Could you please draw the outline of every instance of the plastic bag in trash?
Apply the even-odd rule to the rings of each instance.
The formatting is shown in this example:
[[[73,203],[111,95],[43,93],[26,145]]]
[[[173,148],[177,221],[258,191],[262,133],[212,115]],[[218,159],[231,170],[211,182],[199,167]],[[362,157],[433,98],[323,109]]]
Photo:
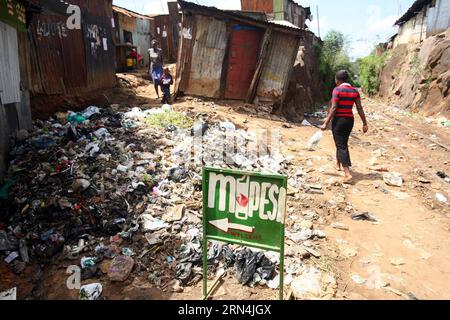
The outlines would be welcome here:
[[[275,264],[270,261],[263,253],[259,253],[259,266],[256,271],[260,276],[262,280],[269,280],[273,278],[275,269]]]
[[[35,148],[40,149],[47,149],[56,145],[56,143],[51,137],[45,136],[39,136],[41,137],[36,138],[31,141],[31,143]]]
[[[192,263],[181,263],[177,265],[175,271],[175,278],[179,280],[184,284],[186,284],[189,280],[191,276],[192,272]]]
[[[236,130],[236,126],[232,123],[227,121],[228,122],[221,122],[220,125],[219,124],[221,130],[235,131]]]
[[[92,117],[93,115],[101,113],[99,108],[94,106],[91,106],[87,108],[80,114],[85,118],[88,119]]]
[[[95,283],[87,285],[81,287],[80,290],[80,297],[79,295],[80,300],[91,300],[89,301],[97,300],[100,296],[102,292],[102,285],[99,283]]]
[[[318,131],[312,136],[308,143],[308,149],[313,149],[318,146],[323,137],[323,133],[322,131]]]
[[[168,104],[164,104],[161,109],[165,112],[171,112],[172,110],[172,106]]]
[[[239,283],[246,285],[251,280],[252,280],[257,268],[258,258],[257,254],[254,254],[250,249],[245,249],[237,254],[236,261],[236,275]]]

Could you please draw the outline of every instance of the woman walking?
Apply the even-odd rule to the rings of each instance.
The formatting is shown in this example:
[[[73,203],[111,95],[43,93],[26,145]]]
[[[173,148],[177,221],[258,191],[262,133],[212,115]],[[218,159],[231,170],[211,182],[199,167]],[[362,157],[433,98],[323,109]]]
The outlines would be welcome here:
[[[163,67],[164,63],[163,58],[162,49],[158,47],[158,41],[153,39],[152,44],[152,48],[150,48],[148,52],[149,52],[150,61],[149,72],[152,78],[155,89],[158,99],[160,98],[159,92],[160,80],[163,75]]]
[[[345,176],[344,183],[351,183],[353,178],[349,168],[353,165],[352,164],[348,147],[349,138],[354,126],[354,121],[353,108],[355,104],[359,115],[363,123],[363,132],[368,133],[368,125],[361,101],[360,95],[357,89],[349,84],[349,74],[346,70],[342,70],[336,73],[335,79],[337,87],[333,90],[332,107],[321,129],[326,131],[331,121],[332,123],[332,130],[337,150],[337,168],[339,171],[344,170]]]

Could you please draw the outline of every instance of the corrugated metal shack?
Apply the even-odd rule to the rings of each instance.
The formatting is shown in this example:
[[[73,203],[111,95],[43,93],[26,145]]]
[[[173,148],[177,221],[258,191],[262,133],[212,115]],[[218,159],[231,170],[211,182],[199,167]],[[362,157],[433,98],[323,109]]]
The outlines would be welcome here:
[[[9,150],[14,143],[17,132],[22,129],[31,129],[31,113],[28,93],[21,84],[21,70],[19,61],[22,54],[19,49],[19,43],[18,36],[26,31],[27,23],[27,9],[29,5],[28,1],[7,0],[0,0],[0,186],[3,182],[3,179],[6,172],[6,164],[8,160]],[[37,10],[38,8],[33,6],[32,9]]]
[[[311,11],[309,7],[304,7],[298,4],[292,0],[241,0],[241,6],[242,10],[251,11],[256,11],[265,12],[269,20],[274,20],[287,21],[293,24],[298,27],[302,28],[306,28],[306,20],[312,20]]]
[[[429,37],[445,31],[450,28],[450,0],[416,0],[406,12],[403,16],[398,19],[395,24],[399,27],[398,33],[393,42],[393,46],[394,48],[401,44],[412,43],[419,43]]]
[[[248,102],[277,103],[282,105],[287,91],[291,74],[301,41],[305,39],[306,31],[296,28],[259,20],[234,12],[228,12],[183,1],[179,1],[183,13],[182,20],[182,29],[178,57],[177,74],[175,88],[177,94],[184,94],[214,98],[244,100]]]
[[[112,0],[71,0],[69,4],[79,6],[81,13],[81,29],[69,29],[67,25],[69,14],[64,14],[64,10],[52,10],[51,1],[33,0],[38,4],[50,9],[34,16],[28,32],[21,35],[19,39],[23,71],[22,81],[34,96],[73,95],[81,95],[85,93],[113,87],[115,83],[115,72],[114,45],[112,39]],[[65,8],[70,5],[66,3]]]
[[[140,14],[117,6],[113,6],[113,10],[115,25],[115,35],[114,39],[116,47],[116,71],[123,72],[126,68],[125,58],[127,49],[129,50],[132,46],[136,47],[138,55],[142,55],[141,67],[148,66],[149,62],[148,50],[150,49],[153,37],[151,33],[151,27],[153,18],[149,16]]]
[[[4,164],[10,147],[14,144],[17,131],[21,129],[29,129],[31,125],[30,97],[32,113],[41,116],[49,115],[65,107],[64,103],[66,96],[82,97],[91,92],[98,94],[99,90],[112,88],[115,84],[114,46],[112,40],[112,0],[70,0],[70,3],[51,0],[0,0],[0,100],[0,180],[5,169]],[[68,22],[80,21],[79,27],[69,28]],[[72,15],[74,6],[80,9],[80,15]]]
[[[181,28],[181,16],[178,8],[178,4],[175,0],[175,2],[167,2],[169,14],[164,15],[160,15],[154,16],[154,23],[152,32],[155,37],[158,41],[163,52],[163,55],[166,62],[176,62],[177,58],[179,39]]]

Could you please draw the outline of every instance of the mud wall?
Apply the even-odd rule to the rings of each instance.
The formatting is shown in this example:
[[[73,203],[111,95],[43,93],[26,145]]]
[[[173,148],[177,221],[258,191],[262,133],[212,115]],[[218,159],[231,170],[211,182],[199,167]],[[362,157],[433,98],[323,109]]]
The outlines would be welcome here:
[[[417,112],[426,116],[434,116],[441,115],[447,117],[450,115],[450,29],[446,32],[430,37],[420,44],[402,44],[390,52],[391,56],[386,65],[382,73],[380,90],[379,95],[390,103],[413,112]]]
[[[289,120],[295,122],[301,122],[304,118],[304,113],[313,111],[319,106],[323,105],[326,99],[324,95],[325,90],[320,76],[319,65],[319,60],[313,44],[318,41],[312,33],[301,45],[297,57],[290,81],[289,87],[284,106],[282,108],[282,114]]]

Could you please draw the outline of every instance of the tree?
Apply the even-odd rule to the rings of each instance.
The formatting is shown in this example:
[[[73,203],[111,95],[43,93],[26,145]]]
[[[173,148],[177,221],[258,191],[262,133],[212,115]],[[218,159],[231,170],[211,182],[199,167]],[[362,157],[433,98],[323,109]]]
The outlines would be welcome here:
[[[327,91],[326,96],[330,97],[332,91],[335,85],[335,81],[334,77],[337,71],[344,69],[349,71],[350,74],[353,78],[356,73],[354,64],[350,59],[347,53],[348,42],[343,33],[333,30],[328,32],[323,41],[323,45],[318,49],[318,53],[320,56],[320,71]]]
[[[360,80],[363,91],[371,96],[375,95],[378,92],[380,84],[380,76],[383,69],[388,58],[388,53],[385,53],[381,55],[377,55],[374,53],[368,56],[357,61],[358,65]]]

